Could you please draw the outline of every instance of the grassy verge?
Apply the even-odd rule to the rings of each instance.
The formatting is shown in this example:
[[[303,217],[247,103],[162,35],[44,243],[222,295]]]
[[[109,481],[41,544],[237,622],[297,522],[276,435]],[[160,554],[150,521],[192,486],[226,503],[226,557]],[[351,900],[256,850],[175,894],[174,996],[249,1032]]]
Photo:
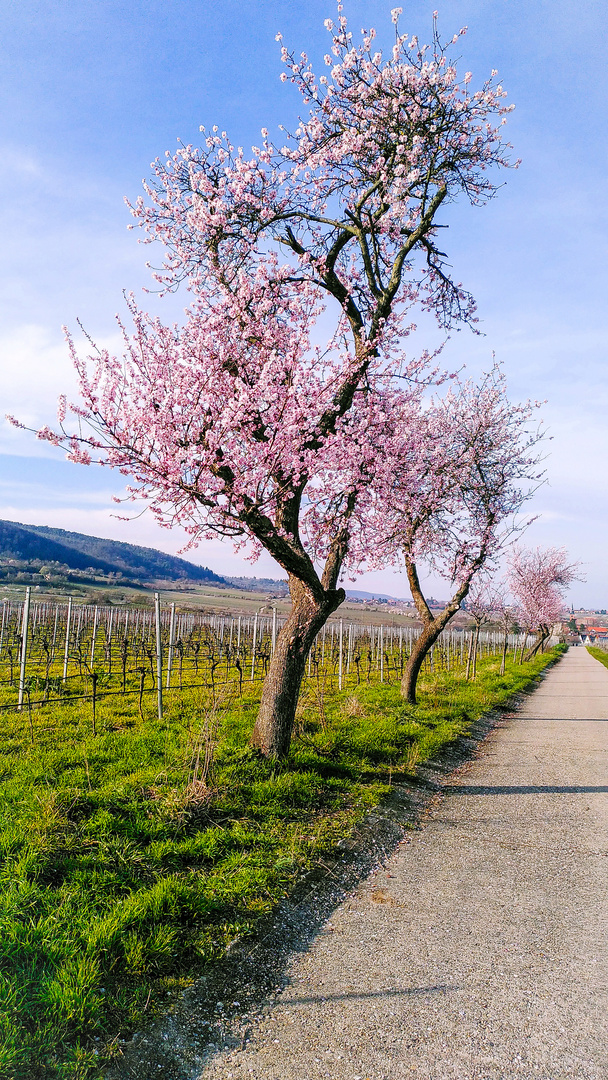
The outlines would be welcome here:
[[[591,656],[592,656],[606,667],[608,667],[608,654],[602,649],[590,646],[587,646],[587,650]]]
[[[99,1076],[112,1054],[113,1041],[165,1008],[172,994],[198,976],[209,959],[220,956],[231,938],[246,933],[293,887],[300,873],[335,850],[337,842],[418,763],[435,756],[487,708],[502,704],[556,657],[557,649],[527,664],[512,666],[500,678],[497,659],[481,660],[475,684],[447,671],[422,680],[419,706],[404,706],[396,686],[373,683],[324,697],[321,687],[309,687],[301,705],[297,731],[289,759],[279,764],[264,760],[247,746],[256,708],[254,696],[210,707],[209,701],[194,695],[170,702],[163,722],[113,698],[99,706],[95,739],[87,706],[67,705],[51,716],[48,711],[33,712],[31,729],[26,712],[1,715],[0,766],[3,781],[0,808],[0,1079],[5,1080],[64,1080]]]

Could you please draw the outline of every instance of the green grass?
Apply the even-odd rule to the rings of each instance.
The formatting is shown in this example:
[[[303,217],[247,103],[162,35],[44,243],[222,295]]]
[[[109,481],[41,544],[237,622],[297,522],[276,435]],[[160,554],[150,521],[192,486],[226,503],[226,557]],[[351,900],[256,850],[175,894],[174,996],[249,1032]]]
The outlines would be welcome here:
[[[587,650],[591,656],[592,656],[606,667],[608,667],[608,653],[603,650],[592,646],[586,646]]]
[[[0,1080],[71,1080],[99,1076],[112,1055],[113,1042],[164,1009],[175,993],[197,977],[237,934],[245,934],[292,889],[300,874],[335,851],[337,842],[419,762],[435,756],[487,708],[503,703],[555,658],[556,649],[526,665],[510,666],[500,678],[497,659],[481,660],[476,682],[465,683],[461,673],[427,675],[420,684],[420,704],[405,706],[395,685],[372,683],[325,695],[311,683],[302,701],[291,755],[282,763],[265,760],[247,746],[257,707],[254,694],[211,711],[201,691],[169,697],[166,717],[159,724],[148,698],[142,719],[134,702],[113,697],[98,704],[97,737],[91,735],[90,704],[76,703],[33,711],[31,730],[26,711],[0,714],[0,770],[3,781],[0,808]]]

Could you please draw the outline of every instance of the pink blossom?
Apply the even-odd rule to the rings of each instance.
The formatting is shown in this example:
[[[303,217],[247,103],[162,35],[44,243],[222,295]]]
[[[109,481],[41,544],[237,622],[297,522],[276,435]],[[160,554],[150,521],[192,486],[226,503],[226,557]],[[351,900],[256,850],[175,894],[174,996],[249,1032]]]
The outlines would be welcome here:
[[[26,425],[19,421],[11,414],[6,413],[5,418],[13,427],[18,428],[25,430],[26,429]]]

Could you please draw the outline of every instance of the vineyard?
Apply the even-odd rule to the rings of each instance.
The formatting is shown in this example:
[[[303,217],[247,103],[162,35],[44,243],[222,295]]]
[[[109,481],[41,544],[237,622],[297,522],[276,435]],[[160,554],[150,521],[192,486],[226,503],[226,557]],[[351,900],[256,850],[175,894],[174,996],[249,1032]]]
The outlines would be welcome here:
[[[23,603],[4,601],[0,626],[0,710],[53,707],[78,701],[90,701],[93,729],[99,702],[110,696],[135,696],[141,713],[146,695],[154,694],[160,718],[166,696],[197,688],[209,691],[213,700],[220,688],[238,697],[266,676],[283,620],[273,614],[226,616],[176,611],[175,604],[163,607],[157,593],[154,610],[67,603],[31,602],[29,589]],[[419,630],[411,627],[365,625],[336,619],[327,623],[316,639],[308,660],[307,677],[331,691],[371,682],[392,683],[399,681]],[[515,656],[529,644],[527,634],[502,635],[492,631],[445,630],[425,661],[429,673],[466,669],[474,674],[477,660],[511,650]]]

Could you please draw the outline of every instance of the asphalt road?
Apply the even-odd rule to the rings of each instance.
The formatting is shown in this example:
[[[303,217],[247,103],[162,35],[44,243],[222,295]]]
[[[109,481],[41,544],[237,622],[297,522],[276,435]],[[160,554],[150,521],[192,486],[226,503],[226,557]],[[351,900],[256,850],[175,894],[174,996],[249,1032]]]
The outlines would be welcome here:
[[[480,756],[451,779],[443,797],[435,803],[422,830],[403,842],[384,868],[362,882],[334,912],[308,949],[291,960],[285,987],[260,1015],[242,1021],[242,1038],[214,1051],[196,1075],[202,1080],[246,1077],[255,1080],[510,1080],[517,1077],[538,1080],[608,1080],[608,810],[608,671],[581,648],[572,648],[518,713],[487,738]]]

